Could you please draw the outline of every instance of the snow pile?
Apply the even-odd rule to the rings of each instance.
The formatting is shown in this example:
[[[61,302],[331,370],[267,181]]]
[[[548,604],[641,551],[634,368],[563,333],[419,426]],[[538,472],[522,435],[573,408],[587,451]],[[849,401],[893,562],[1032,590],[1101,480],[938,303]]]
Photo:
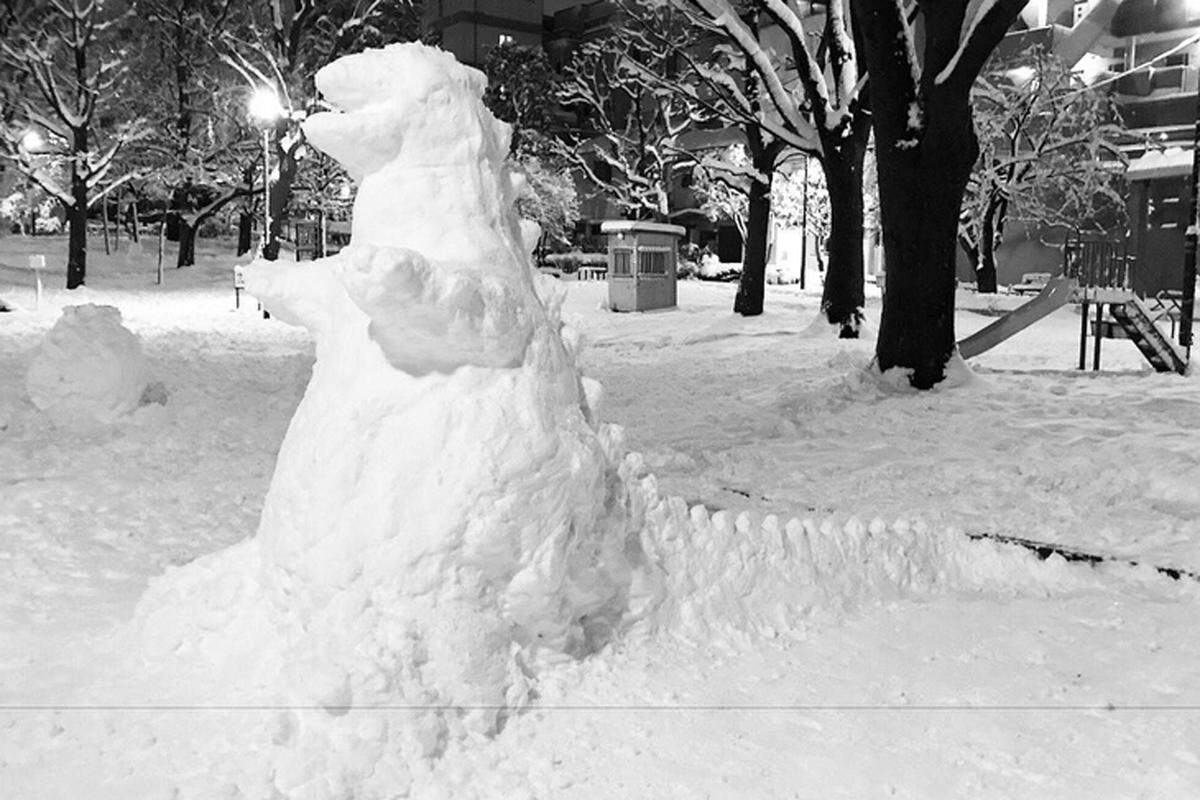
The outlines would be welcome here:
[[[33,354],[26,376],[26,389],[31,402],[61,427],[81,427],[111,423],[136,408],[147,382],[147,365],[138,338],[122,325],[121,313],[116,307],[88,304],[67,307]]]
[[[1096,585],[1096,575],[1071,566],[1062,557],[1039,561],[1033,553],[1016,547],[972,540],[955,530],[934,530],[919,521],[897,520],[889,525],[882,520],[780,519],[773,514],[710,512],[700,504],[689,509],[680,498],[659,499],[653,476],[642,480],[644,527],[641,542],[651,568],[639,576],[634,593],[634,610],[641,606],[647,611],[635,625],[643,633],[669,633],[692,642],[720,642],[803,631],[805,621],[818,614],[837,614],[871,602],[940,594],[949,591],[986,591],[1039,596]]]
[[[274,735],[275,787],[291,796],[339,797],[343,786],[402,792],[406,774],[459,738],[494,735],[511,709],[522,706],[540,663],[590,653],[609,639],[626,610],[631,572],[639,556],[617,461],[620,440],[613,429],[598,426],[575,365],[574,336],[562,330],[553,280],[536,281],[513,205],[518,185],[503,167],[511,131],[481,104],[484,77],[440,51],[411,43],[346,57],[317,73],[317,84],[327,100],[344,111],[311,117],[305,128],[311,143],[341,160],[360,182],[350,247],[330,258],[302,265],[261,262],[246,268],[246,288],[282,320],[309,328],[317,342],[312,378],[282,445],[255,539],[170,573],[142,599],[137,624],[144,658],[170,672],[205,660],[227,690],[309,709]],[[401,718],[366,725],[346,708],[412,706]]]

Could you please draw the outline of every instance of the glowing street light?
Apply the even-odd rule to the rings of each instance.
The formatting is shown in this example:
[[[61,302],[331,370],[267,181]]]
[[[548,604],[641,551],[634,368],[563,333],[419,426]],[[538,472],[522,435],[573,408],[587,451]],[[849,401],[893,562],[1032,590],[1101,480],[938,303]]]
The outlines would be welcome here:
[[[273,128],[286,113],[276,92],[271,87],[261,87],[253,93],[248,102],[248,112],[251,119],[262,131],[263,155],[263,214],[264,224],[260,256],[267,257],[271,223],[269,187],[270,183],[270,138]]]
[[[24,133],[21,139],[21,145],[23,149],[30,153],[40,152],[46,143],[40,132],[34,129],[30,129]]]
[[[248,103],[248,111],[251,118],[262,126],[274,125],[284,114],[283,107],[276,92],[271,87],[261,87],[254,92]]]

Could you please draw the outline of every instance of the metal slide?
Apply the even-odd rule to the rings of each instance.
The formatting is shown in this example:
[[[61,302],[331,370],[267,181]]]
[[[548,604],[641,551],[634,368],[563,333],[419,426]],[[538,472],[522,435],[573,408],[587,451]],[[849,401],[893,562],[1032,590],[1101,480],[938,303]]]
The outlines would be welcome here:
[[[1036,297],[1005,315],[984,328],[958,342],[959,353],[965,360],[974,357],[994,347],[1060,308],[1069,301],[1077,285],[1075,279],[1062,276],[1056,276],[1050,280]]]

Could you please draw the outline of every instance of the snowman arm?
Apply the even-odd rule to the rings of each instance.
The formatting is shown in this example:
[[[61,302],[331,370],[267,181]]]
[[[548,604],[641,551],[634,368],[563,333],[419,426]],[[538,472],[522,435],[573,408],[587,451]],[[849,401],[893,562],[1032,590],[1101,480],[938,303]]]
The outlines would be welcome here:
[[[315,333],[326,329],[330,320],[330,309],[344,293],[333,271],[342,258],[338,255],[312,261],[298,262],[256,260],[244,269],[246,290],[273,315],[285,323],[306,328]]]

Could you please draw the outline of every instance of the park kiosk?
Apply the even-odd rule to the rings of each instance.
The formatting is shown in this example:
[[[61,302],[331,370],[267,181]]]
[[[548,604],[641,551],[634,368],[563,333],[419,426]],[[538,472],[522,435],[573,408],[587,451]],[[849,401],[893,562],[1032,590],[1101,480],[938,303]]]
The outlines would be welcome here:
[[[684,228],[676,225],[636,221],[607,221],[601,224],[601,232],[608,236],[608,282],[610,307],[615,311],[643,311],[677,306],[677,256],[679,239],[686,233]]]

